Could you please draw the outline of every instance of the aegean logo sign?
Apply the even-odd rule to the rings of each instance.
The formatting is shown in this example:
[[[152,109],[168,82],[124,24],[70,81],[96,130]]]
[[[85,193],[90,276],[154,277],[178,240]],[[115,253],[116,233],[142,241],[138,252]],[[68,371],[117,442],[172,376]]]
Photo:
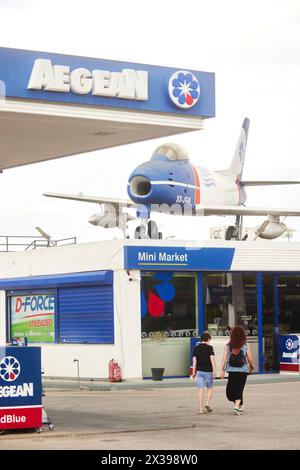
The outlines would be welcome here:
[[[181,70],[176,72],[170,77],[169,82],[168,91],[169,89],[169,95],[173,103],[178,107],[183,109],[187,109],[192,107],[198,102],[200,95],[200,85],[198,80],[194,74],[190,72]]]
[[[11,382],[17,379],[20,373],[21,369],[19,361],[14,357],[12,356],[6,356],[1,360],[0,365],[0,378],[7,382]]]
[[[15,357],[11,356],[6,356],[1,360],[0,365],[0,378],[5,382],[14,382],[19,376],[21,371],[21,367],[19,361]],[[9,397],[22,397],[33,396],[33,383],[24,383],[21,385],[14,385],[0,386],[0,398]]]
[[[71,70],[69,66],[65,65],[53,65],[50,59],[36,59],[34,63],[28,86],[28,90],[40,90],[56,92],[81,94],[82,95],[90,94],[97,96],[135,100],[148,100],[148,72],[142,70],[124,69],[120,72],[112,72],[105,70],[91,70],[81,67]]]
[[[298,358],[298,346],[297,341],[293,341],[293,339],[292,338],[288,338],[285,343],[285,346],[287,351],[283,351],[282,356],[282,358],[287,358],[293,360],[295,359],[296,361]]]

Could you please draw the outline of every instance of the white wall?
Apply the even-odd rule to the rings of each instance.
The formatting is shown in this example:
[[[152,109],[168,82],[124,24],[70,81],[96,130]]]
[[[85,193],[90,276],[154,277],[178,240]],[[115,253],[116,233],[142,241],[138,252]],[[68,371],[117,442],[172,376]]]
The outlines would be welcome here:
[[[289,243],[269,241],[269,243],[263,242],[201,241],[169,240],[113,240],[39,249],[26,252],[0,252],[0,278],[23,277],[28,276],[54,274],[111,269],[112,270],[122,270],[124,266],[123,246],[144,246],[165,246],[174,247],[178,246],[195,247],[228,247],[235,248],[235,253],[231,268],[232,271],[238,270],[253,271],[267,270],[274,271],[299,271],[300,261],[300,242],[289,242]]]
[[[44,370],[45,377],[77,377],[77,364],[73,362],[74,358],[79,360],[80,376],[86,378],[92,378],[96,379],[108,377],[108,362],[112,357],[116,357],[116,345],[109,345],[65,344],[59,344],[45,345],[42,346],[42,366]]]
[[[8,278],[34,276],[39,275],[46,275],[89,271],[106,270],[123,269],[123,241],[114,240],[63,246],[47,248],[41,248],[26,252],[0,252],[0,278],[4,279]]]
[[[115,302],[114,317],[115,321],[116,341],[119,356],[117,359],[121,362],[122,370],[126,378],[142,378],[142,360],[141,337],[141,318],[140,295],[140,276],[139,271],[130,271],[133,281],[130,281],[126,271],[116,271],[114,274],[114,288]]]
[[[63,344],[42,344],[42,360],[45,376],[64,377],[77,377],[77,365],[72,360],[79,359],[80,376],[88,378],[108,378],[108,361],[113,358],[121,365],[122,377],[127,378],[142,378],[141,355],[140,287],[139,272],[132,272],[133,281],[129,281],[128,275],[123,269],[123,241],[118,240],[48,248],[50,249],[39,249],[29,252],[0,253],[0,278],[25,277],[43,275],[104,270],[109,269],[114,270],[114,332],[115,342],[111,345]],[[0,290],[0,344],[6,344],[6,319],[5,292]]]

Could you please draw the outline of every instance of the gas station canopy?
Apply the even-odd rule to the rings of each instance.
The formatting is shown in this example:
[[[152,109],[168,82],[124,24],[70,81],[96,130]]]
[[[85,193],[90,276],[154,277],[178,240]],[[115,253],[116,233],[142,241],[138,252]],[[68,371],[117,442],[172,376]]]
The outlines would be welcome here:
[[[214,74],[205,72],[180,70],[172,68],[39,52],[0,48],[0,170],[18,166],[102,149],[202,129],[203,120],[215,116],[215,93]]]

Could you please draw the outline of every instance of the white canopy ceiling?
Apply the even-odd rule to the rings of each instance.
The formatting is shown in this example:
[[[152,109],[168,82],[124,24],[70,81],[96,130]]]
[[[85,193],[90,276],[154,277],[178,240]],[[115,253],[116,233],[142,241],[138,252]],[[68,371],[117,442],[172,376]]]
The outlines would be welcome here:
[[[78,105],[62,104],[7,99],[0,101],[0,170],[101,149],[172,135],[201,129],[204,121],[198,117],[126,110],[98,108]]]

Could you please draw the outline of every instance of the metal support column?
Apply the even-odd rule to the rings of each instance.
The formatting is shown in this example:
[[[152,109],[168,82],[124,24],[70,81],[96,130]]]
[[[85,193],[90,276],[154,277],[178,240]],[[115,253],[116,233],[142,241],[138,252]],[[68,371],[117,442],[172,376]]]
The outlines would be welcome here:
[[[279,307],[278,286],[278,275],[277,272],[274,276],[274,282],[273,286],[274,292],[274,332],[275,350],[275,354],[277,369],[277,371],[279,371],[280,363],[280,338],[279,333],[280,335],[279,328]]]
[[[262,312],[263,314],[262,307],[262,273],[258,273],[257,276],[257,304],[258,326],[258,335],[259,357],[259,373],[263,373],[264,371],[264,366],[263,345],[263,317]]]
[[[203,294],[203,273],[199,271],[197,278],[197,282],[198,302],[198,325],[199,335],[201,335],[204,330],[204,315]]]

